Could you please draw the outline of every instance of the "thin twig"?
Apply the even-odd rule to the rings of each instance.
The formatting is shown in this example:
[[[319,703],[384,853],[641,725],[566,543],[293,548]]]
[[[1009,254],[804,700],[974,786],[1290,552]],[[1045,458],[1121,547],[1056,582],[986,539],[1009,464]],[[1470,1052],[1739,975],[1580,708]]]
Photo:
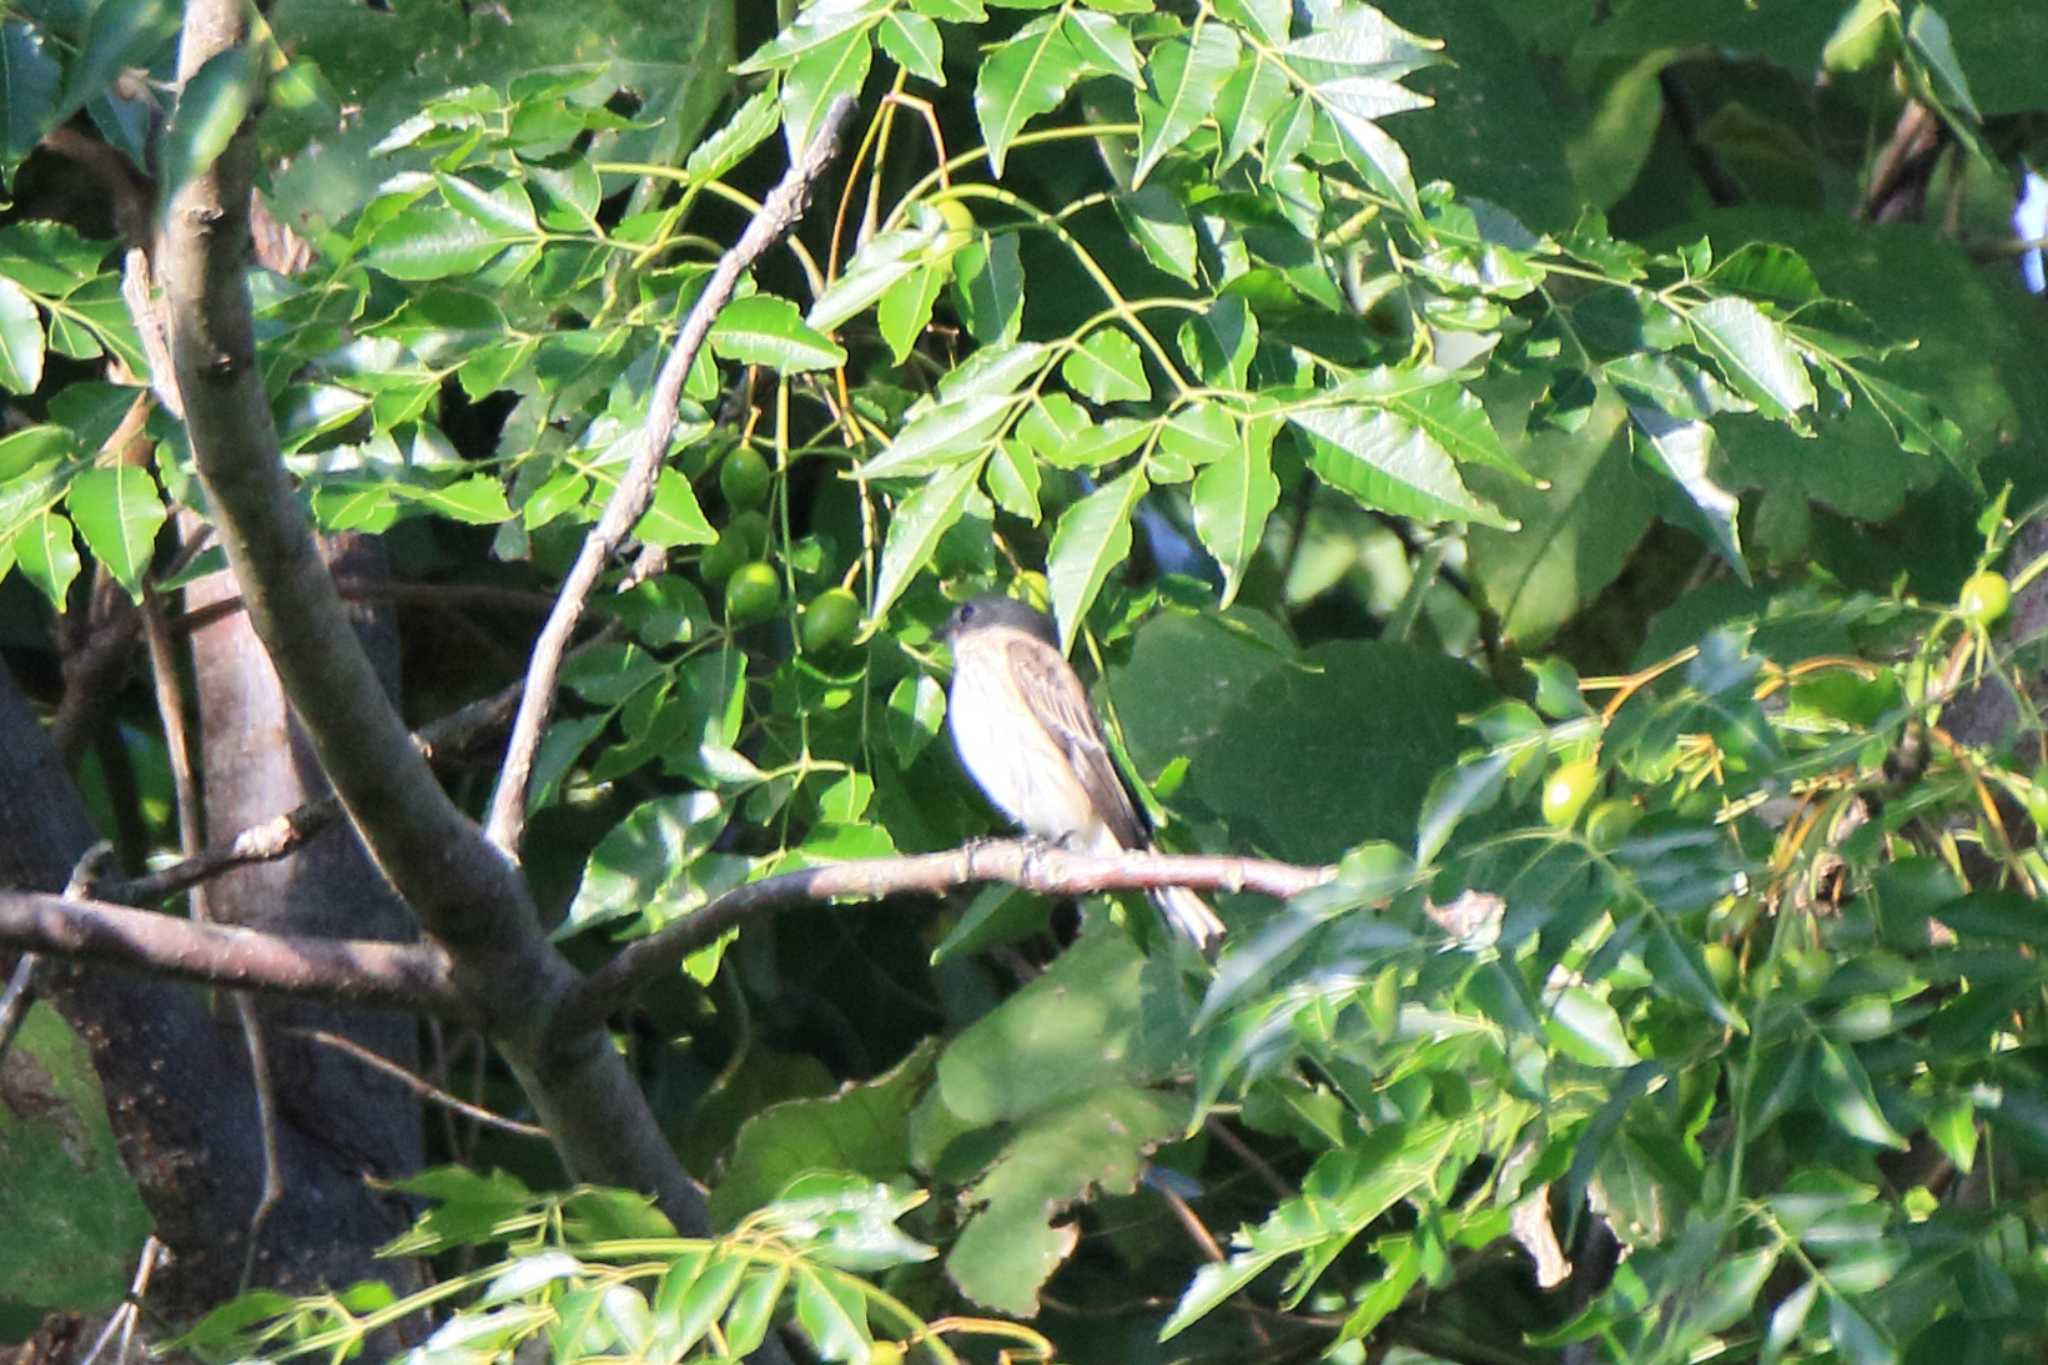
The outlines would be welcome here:
[[[318,1029],[294,1028],[284,1030],[291,1035],[334,1049],[396,1080],[424,1099],[470,1118],[479,1123],[514,1135],[547,1141],[550,1135],[545,1128],[504,1117],[441,1089],[397,1063],[345,1036]]]
[[[1249,891],[1284,899],[1336,879],[1334,866],[1305,866],[1253,859],[1140,852],[1105,855],[1072,852],[1043,844],[1007,840],[978,842],[952,851],[824,865],[770,877],[735,888],[655,934],[632,943],[583,981],[558,1017],[558,1027],[588,1026],[605,1018],[641,986],[673,971],[689,954],[713,942],[754,913],[845,896],[871,900],[904,893],[933,894],[971,882],[997,881],[1052,895],[1078,895],[1110,890],[1146,890],[1179,885],[1199,890]]]
[[[507,854],[516,853],[525,825],[527,793],[533,765],[554,700],[555,687],[568,643],[606,564],[646,510],[675,427],[683,382],[708,336],[711,325],[731,297],[743,272],[796,225],[805,209],[814,184],[838,152],[840,133],[855,105],[842,96],[825,115],[812,142],[763,203],[737,243],[721,259],[679,331],[651,395],[641,443],[596,527],[588,534],[534,648],[521,701],[485,827],[487,837]]]

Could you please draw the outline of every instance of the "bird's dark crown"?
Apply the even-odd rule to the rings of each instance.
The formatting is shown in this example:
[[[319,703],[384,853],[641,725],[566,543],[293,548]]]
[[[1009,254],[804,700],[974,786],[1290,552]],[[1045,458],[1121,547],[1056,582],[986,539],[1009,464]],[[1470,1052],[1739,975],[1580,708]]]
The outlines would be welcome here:
[[[946,639],[954,639],[967,632],[996,627],[1009,628],[1025,632],[1057,648],[1057,636],[1051,619],[1022,601],[998,595],[985,595],[961,604],[949,618],[943,633]]]

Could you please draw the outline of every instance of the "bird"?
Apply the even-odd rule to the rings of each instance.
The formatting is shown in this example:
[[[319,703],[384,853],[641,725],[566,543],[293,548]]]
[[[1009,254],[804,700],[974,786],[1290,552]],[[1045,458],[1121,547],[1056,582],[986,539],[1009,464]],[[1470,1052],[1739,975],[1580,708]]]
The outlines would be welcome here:
[[[989,594],[958,605],[940,634],[952,650],[955,666],[948,696],[948,725],[963,767],[992,803],[1029,834],[1078,851],[1106,854],[1151,848],[1150,829],[1116,767],[1085,689],[1059,648],[1051,619],[1025,602]],[[1226,928],[1204,899],[1186,888],[1170,887],[1148,893],[1171,925],[1206,954]]]

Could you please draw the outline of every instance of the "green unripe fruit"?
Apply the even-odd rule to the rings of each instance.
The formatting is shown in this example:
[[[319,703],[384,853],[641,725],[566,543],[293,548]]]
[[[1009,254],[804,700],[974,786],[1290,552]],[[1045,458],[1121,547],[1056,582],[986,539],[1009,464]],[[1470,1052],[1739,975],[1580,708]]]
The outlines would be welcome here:
[[[1594,793],[1598,780],[1598,769],[1595,761],[1589,758],[1569,762],[1556,769],[1545,782],[1541,798],[1541,809],[1544,820],[1555,828],[1563,829],[1571,827]]]
[[[2010,604],[2010,586],[2004,575],[1987,571],[1974,576],[1966,582],[1958,599],[1958,612],[1965,620],[1980,627],[1988,627],[2004,615]]]
[[[761,558],[766,553],[771,531],[770,523],[763,513],[757,510],[742,512],[734,516],[721,536],[721,541],[728,535],[735,537],[746,550],[744,558],[751,559]]]
[[[719,485],[728,506],[737,512],[757,508],[766,501],[773,484],[774,472],[765,458],[750,445],[740,445],[727,455],[720,468]]]
[[[1736,986],[1738,965],[1734,952],[1727,944],[1716,941],[1705,944],[1701,950],[1704,963],[1716,989],[1725,997]]]
[[[1631,803],[1617,798],[1603,801],[1594,807],[1587,820],[1586,835],[1593,847],[1604,852],[1613,850],[1623,842],[1641,817],[1641,812]]]
[[[761,621],[774,614],[781,604],[781,579],[773,566],[762,560],[742,564],[733,570],[725,585],[725,605],[727,620],[735,625]]]
[[[800,633],[802,649],[807,654],[825,654],[842,646],[853,638],[861,618],[861,606],[855,594],[842,586],[828,590],[811,601],[803,616]]]
[[[955,198],[937,202],[934,207],[948,228],[939,240],[939,249],[948,254],[958,251],[970,241],[976,225],[972,212],[965,204]]]
[[[725,581],[732,572],[751,557],[744,537],[729,529],[721,534],[717,542],[705,549],[699,559],[698,568],[700,578],[705,587],[710,588]]]

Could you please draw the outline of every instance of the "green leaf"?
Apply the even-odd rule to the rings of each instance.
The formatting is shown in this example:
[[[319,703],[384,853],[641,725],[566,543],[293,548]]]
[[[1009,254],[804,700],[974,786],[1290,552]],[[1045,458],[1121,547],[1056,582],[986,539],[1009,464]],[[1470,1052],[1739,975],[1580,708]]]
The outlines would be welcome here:
[[[1145,1153],[1180,1134],[1187,1122],[1186,1100],[1172,1094],[1125,1087],[1111,1087],[1076,1096],[1016,1125],[1000,1155],[968,1193],[984,1205],[962,1230],[945,1262],[953,1283],[972,1300],[1004,1313],[1028,1318],[1038,1312],[1040,1288],[1078,1243],[1076,1226],[1052,1222],[1059,1212],[1097,1188],[1120,1195],[1133,1193]]]
[[[0,27],[0,116],[4,116],[4,152],[11,162],[25,157],[55,122],[62,70],[47,49],[43,35],[25,23],[10,20]]]
[[[1468,520],[1504,529],[1512,525],[1499,512],[1470,493],[1460,479],[1449,452],[1422,429],[1397,414],[1375,405],[1350,405],[1289,410],[1286,419],[1311,437],[1311,468],[1329,484],[1353,495],[1364,505],[1418,518]]]
[[[1086,67],[1092,72],[1117,76],[1134,86],[1140,85],[1142,80],[1140,60],[1129,29],[1109,14],[1082,10],[1067,13],[1063,26],[1065,34]]]
[[[943,726],[947,704],[945,690],[930,675],[919,673],[899,680],[887,702],[886,728],[899,767],[907,771]]]
[[[366,263],[397,280],[416,281],[479,273],[511,240],[468,215],[443,206],[421,203],[408,207],[376,229],[363,256]]]
[[[993,450],[986,471],[986,486],[990,495],[1002,509],[1035,525],[1041,520],[1042,514],[1039,501],[1041,474],[1038,463],[1019,440],[1003,440]]]
[[[986,345],[1015,339],[1022,320],[1024,281],[1016,233],[989,234],[982,231],[954,257],[954,295],[962,320],[972,336]]]
[[[1653,520],[1654,502],[1634,466],[1624,408],[1610,392],[1604,392],[1577,433],[1542,431],[1517,446],[1518,461],[1543,482],[1533,487],[1484,470],[1473,471],[1472,485],[1520,525],[1512,532],[1477,526],[1468,533],[1469,574],[1500,621],[1503,636],[1525,650],[1537,650],[1620,575]]]
[[[71,62],[58,118],[67,118],[89,100],[101,95],[126,68],[152,66],[154,57],[177,32],[181,9],[167,0],[106,0],[92,9],[80,51]]]
[[[793,161],[809,148],[828,110],[840,98],[858,96],[872,62],[871,27],[863,24],[806,51],[785,74],[780,98],[785,142]]]
[[[740,363],[766,366],[786,374],[835,367],[846,363],[846,352],[821,332],[805,325],[794,303],[774,295],[756,294],[730,302],[720,313],[710,332],[711,343],[720,356]]]
[[[516,180],[507,181],[492,189],[487,189],[467,179],[442,173],[434,177],[442,196],[449,206],[480,224],[504,241],[513,242],[538,236],[541,229],[534,209],[525,188]]]
[[[81,562],[74,544],[71,524],[60,513],[44,512],[26,522],[11,542],[14,559],[23,572],[62,615],[66,608],[68,590],[80,570]]]
[[[1068,508],[1061,517],[1048,550],[1047,569],[1051,599],[1063,646],[1072,641],[1111,571],[1128,556],[1132,543],[1131,518],[1149,487],[1141,469],[1135,467]]]
[[[1325,1266],[1371,1222],[1438,1174],[1458,1135],[1458,1125],[1437,1122],[1379,1128],[1356,1147],[1331,1152],[1320,1159],[1304,1185],[1303,1194],[1282,1204],[1262,1225],[1239,1234],[1227,1262],[1204,1264],[1159,1332],[1161,1341],[1177,1335],[1285,1257],[1299,1256]],[[1313,1286],[1313,1275],[1297,1276],[1297,1300]]]
[[[1222,84],[1237,68],[1241,43],[1235,32],[1219,23],[1198,24],[1191,40],[1170,40],[1151,49],[1146,66],[1147,85],[1136,100],[1140,128],[1137,159],[1130,186],[1138,189],[1164,156],[1182,144],[1215,107]]]
[[[1646,464],[1678,487],[1692,514],[1690,520],[1745,584],[1751,580],[1739,537],[1739,499],[1714,479],[1712,465],[1717,446],[1714,427],[1703,421],[1682,421],[1659,408],[1643,403],[1630,403],[1630,416],[1643,441],[1638,450]]]
[[[730,809],[715,792],[699,790],[643,802],[601,840],[591,854],[564,928],[574,932],[604,921],[648,912],[664,905],[677,909],[689,908],[676,900],[689,866],[711,849],[730,819]]]
[[[1630,1045],[1620,1019],[1608,1002],[1582,987],[1572,985],[1556,995],[1545,1023],[1547,1036],[1562,1053],[1589,1066],[1620,1068],[1631,1066],[1642,1060]]]
[[[1113,326],[1104,326],[1092,332],[1067,354],[1061,366],[1061,375],[1068,386],[1091,401],[1100,404],[1124,401],[1144,401],[1152,395],[1139,346],[1127,333]]]
[[[938,86],[946,85],[943,68],[943,41],[936,25],[930,18],[913,11],[896,10],[886,16],[878,29],[877,40],[884,51],[908,73]]]
[[[982,393],[942,402],[917,415],[904,425],[885,449],[859,468],[864,479],[903,477],[926,474],[955,467],[975,457],[989,445],[1019,399],[1011,393]]]
[[[685,170],[694,182],[721,178],[772,134],[780,122],[777,93],[773,87],[763,87],[750,96],[717,131],[697,144],[685,163]]]
[[[1116,195],[1113,202],[1120,219],[1154,266],[1190,284],[1195,283],[1199,257],[1196,234],[1186,210],[1172,190],[1155,181],[1132,193]]]
[[[870,1336],[867,1324],[865,1299],[858,1288],[835,1275],[830,1275],[799,1262],[795,1271],[795,1303],[797,1322],[821,1358],[827,1361],[866,1361],[869,1357]]]
[[[928,1039],[888,1072],[821,1098],[798,1098],[774,1104],[749,1118],[740,1130],[709,1203],[714,1224],[725,1228],[777,1198],[798,1177],[813,1169],[856,1173],[874,1182],[898,1179],[910,1168],[909,1139],[910,1114],[930,1082],[938,1045]]]
[[[882,297],[888,290],[928,261],[944,230],[944,221],[933,213],[928,223],[878,234],[861,247],[843,271],[814,302],[806,319],[813,328],[829,332]]]
[[[1905,27],[1906,46],[1920,62],[1928,83],[1939,103],[1960,113],[1972,124],[1981,124],[1982,117],[1973,98],[1962,65],[1958,59],[1947,22],[1932,5],[1922,3],[1914,5]]]
[[[1240,590],[1247,567],[1262,542],[1267,521],[1278,502],[1281,487],[1271,468],[1272,423],[1260,422],[1256,438],[1252,425],[1245,428],[1242,438],[1229,453],[1206,466],[1196,478],[1192,490],[1193,521],[1198,537],[1223,570],[1224,584],[1218,608],[1228,608]]]
[[[1112,930],[1088,935],[1066,950],[1046,971],[961,1032],[938,1059],[937,1092],[949,1112],[970,1124],[985,1125],[1017,1121],[1101,1089],[1144,1084],[1154,1076],[1136,1042],[1140,1021],[1140,982],[1146,960],[1126,935]]]
[[[186,184],[208,172],[242,124],[257,97],[265,76],[262,58],[255,48],[246,44],[215,53],[184,84],[160,146],[163,182],[161,193],[166,202]]]
[[[7,1101],[0,1104],[0,1188],[7,1191],[9,1234],[0,1240],[0,1298],[44,1311],[102,1312],[119,1304],[132,1272],[135,1246],[149,1233],[151,1218],[121,1160],[107,1117],[109,1110],[86,1045],[48,1004],[37,1003],[29,1007],[7,1057]]]
[[[709,545],[718,541],[718,534],[705,517],[689,481],[675,468],[664,466],[658,473],[653,497],[647,510],[634,528],[633,535],[646,544],[663,548],[681,545]]]
[[[950,270],[929,265],[920,265],[888,287],[877,303],[877,326],[891,350],[892,363],[904,365],[929,323],[933,309],[950,276]]]
[[[871,26],[875,17],[893,8],[893,0],[843,0],[839,3],[806,5],[793,24],[735,68],[738,73],[745,74],[788,67],[797,58],[820,47],[843,40],[848,33]]]
[[[32,393],[41,383],[44,361],[44,335],[36,307],[21,287],[13,279],[0,277],[0,384],[18,394]]]
[[[879,621],[930,559],[941,536],[959,520],[980,473],[983,460],[977,457],[953,468],[940,471],[899,504],[891,517],[876,583],[873,617]]]
[[[1224,137],[1224,147],[1218,158],[1217,171],[1219,177],[1262,140],[1289,98],[1290,90],[1285,72],[1262,53],[1253,53],[1231,74],[1218,94],[1215,115]]]
[[[1798,411],[1814,405],[1816,395],[1802,359],[1782,327],[1747,299],[1722,296],[1693,311],[1688,317],[1699,348],[1716,362],[1727,381],[1768,416],[1785,421]]]
[[[73,480],[66,495],[67,510],[89,549],[135,600],[140,601],[142,576],[150,562],[156,536],[167,518],[153,478],[142,468],[124,465],[86,470]]]
[[[1823,1109],[1842,1130],[1863,1141],[1903,1151],[1910,1145],[1889,1122],[1878,1105],[1868,1076],[1852,1049],[1823,1037],[1819,1042],[1818,1098]]]
[[[1033,20],[983,58],[973,100],[994,175],[1001,177],[1010,145],[1028,121],[1061,105],[1082,67],[1081,57],[1067,38],[1057,15]]]

